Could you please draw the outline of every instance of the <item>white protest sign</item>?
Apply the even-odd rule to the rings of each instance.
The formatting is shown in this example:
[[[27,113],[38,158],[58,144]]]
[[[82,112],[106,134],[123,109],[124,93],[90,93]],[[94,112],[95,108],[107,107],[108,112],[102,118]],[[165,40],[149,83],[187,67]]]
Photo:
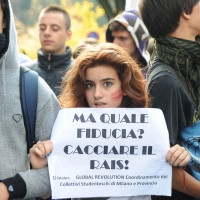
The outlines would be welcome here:
[[[169,148],[168,132],[162,111],[158,109],[146,108],[109,108],[105,109],[81,108],[74,108],[70,109],[60,110],[52,131],[53,152],[48,160],[53,199],[65,198],[126,196],[149,195],[162,195],[171,196],[171,188],[172,168],[166,161],[165,157]]]

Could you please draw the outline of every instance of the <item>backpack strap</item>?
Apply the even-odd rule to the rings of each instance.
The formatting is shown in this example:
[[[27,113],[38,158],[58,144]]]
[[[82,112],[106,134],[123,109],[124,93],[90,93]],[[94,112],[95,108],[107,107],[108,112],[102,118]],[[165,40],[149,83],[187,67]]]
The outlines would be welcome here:
[[[154,79],[161,76],[166,75],[170,75],[172,77],[176,78],[176,79],[179,83],[182,88],[186,93],[188,97],[192,102],[195,107],[197,108],[197,104],[193,97],[192,98],[191,92],[188,87],[188,86],[184,77],[180,75],[178,71],[168,65],[164,63],[160,60],[157,58],[156,57],[152,64],[152,66],[149,71],[147,77],[146,85],[149,92],[154,84],[151,84]]]
[[[26,128],[27,148],[27,153],[29,153],[29,150],[33,145],[35,141],[35,132],[36,112],[37,107],[38,91],[38,74],[35,72],[25,67],[21,66],[20,69],[20,97],[22,110],[24,122],[25,130]]]

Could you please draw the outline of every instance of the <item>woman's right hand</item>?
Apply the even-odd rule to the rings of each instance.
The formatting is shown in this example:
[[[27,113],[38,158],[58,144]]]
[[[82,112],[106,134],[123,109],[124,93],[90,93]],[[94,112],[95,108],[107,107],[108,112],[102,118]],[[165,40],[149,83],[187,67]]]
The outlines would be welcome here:
[[[39,141],[34,145],[33,146],[30,150],[30,161],[33,169],[40,169],[48,165],[47,161],[47,157],[49,156],[52,151],[53,147],[53,145],[52,141],[48,140],[44,141]]]

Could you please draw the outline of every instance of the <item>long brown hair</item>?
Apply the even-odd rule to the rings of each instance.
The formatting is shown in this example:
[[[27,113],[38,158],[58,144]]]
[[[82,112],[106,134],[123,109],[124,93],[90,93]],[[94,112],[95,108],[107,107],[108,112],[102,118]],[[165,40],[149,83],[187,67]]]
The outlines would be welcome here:
[[[59,98],[62,108],[84,107],[88,107],[87,100],[86,102],[85,95],[86,83],[85,76],[86,70],[89,68],[101,65],[109,66],[116,70],[119,78],[122,83],[122,90],[127,94],[123,98],[121,107],[144,108],[149,106],[149,100],[147,92],[145,88],[145,81],[138,65],[129,55],[123,48],[111,43],[104,43],[102,44],[98,44],[94,46],[89,47],[82,52],[78,57],[71,68],[66,74],[63,81],[62,86],[62,92]]]

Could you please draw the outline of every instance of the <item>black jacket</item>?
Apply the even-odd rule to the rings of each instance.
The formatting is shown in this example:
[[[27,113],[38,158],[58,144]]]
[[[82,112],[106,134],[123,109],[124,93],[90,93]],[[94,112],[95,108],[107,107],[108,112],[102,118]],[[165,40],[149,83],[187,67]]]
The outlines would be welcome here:
[[[196,109],[191,99],[188,94],[177,79],[176,76],[168,72],[164,72],[166,73],[162,75],[157,77],[149,84],[150,95],[152,99],[152,108],[159,108],[163,111],[168,129],[169,133],[169,140],[172,145],[178,144],[183,146],[182,135],[182,130],[186,127],[192,125],[194,118]],[[180,192],[172,188],[172,196],[152,196],[152,200],[195,200],[195,198]],[[187,172],[191,174],[192,165],[187,165],[185,169]],[[184,188],[184,181],[182,186]],[[191,134],[191,139],[193,136]],[[187,181],[186,186],[187,188]],[[188,147],[189,149],[189,144]]]
[[[68,47],[66,47],[66,52],[62,54],[56,55],[52,53],[50,53],[44,54],[41,48],[38,51],[38,60],[31,61],[23,64],[23,66],[30,68],[32,70],[36,71],[46,82],[57,96],[60,94],[60,86],[64,75],[69,68],[72,63],[71,54],[71,49]]]

